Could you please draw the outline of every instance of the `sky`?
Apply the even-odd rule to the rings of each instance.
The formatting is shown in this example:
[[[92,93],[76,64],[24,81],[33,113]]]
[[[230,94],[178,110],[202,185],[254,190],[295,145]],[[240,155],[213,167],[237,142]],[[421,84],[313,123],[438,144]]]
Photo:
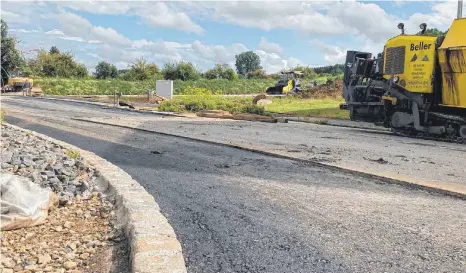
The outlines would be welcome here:
[[[92,73],[98,62],[105,61],[115,64],[118,69],[125,69],[138,58],[143,58],[160,66],[168,62],[188,61],[194,63],[199,70],[204,71],[218,63],[227,64],[234,68],[236,54],[251,50],[260,55],[262,67],[269,73],[275,73],[283,69],[300,65],[316,67],[343,62],[347,50],[367,51],[376,54],[382,51],[386,40],[399,34],[398,23],[403,21],[407,33],[417,33],[420,23],[427,23],[429,28],[448,29],[457,13],[458,1],[275,1],[81,1],[5,1],[1,0],[1,18],[8,23],[10,34],[18,38],[18,47],[27,59],[33,57],[38,49],[48,49],[55,45],[62,51],[71,51],[77,61],[85,64]]]

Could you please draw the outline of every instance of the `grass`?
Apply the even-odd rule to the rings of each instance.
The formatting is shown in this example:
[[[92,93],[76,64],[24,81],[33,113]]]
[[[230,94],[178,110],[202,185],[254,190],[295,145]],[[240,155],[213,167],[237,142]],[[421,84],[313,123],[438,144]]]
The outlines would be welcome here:
[[[191,96],[180,97],[169,101],[165,101],[160,104],[158,108],[159,111],[174,112],[180,113],[187,112],[198,112],[204,110],[221,110],[228,111],[232,113],[250,113],[264,115],[265,112],[263,107],[252,104],[252,99],[248,98],[231,98],[214,95],[210,96],[201,96],[189,95]]]
[[[265,111],[263,107],[254,105],[251,98],[237,97],[228,97],[212,94],[212,91],[204,88],[198,88],[188,87],[184,93],[185,96],[175,98],[171,100],[162,102],[158,108],[159,111],[174,112],[180,113],[185,112],[198,112],[204,110],[221,110],[228,111],[232,113],[250,113],[264,115]]]
[[[291,97],[285,98],[274,98],[273,103],[265,106],[265,111],[277,114],[281,114],[292,115],[302,117],[317,117],[324,118],[345,119],[349,119],[348,111],[340,110],[339,104],[343,102],[343,99],[337,98],[309,99],[303,99]]]
[[[155,90],[155,80],[135,82],[125,81],[118,79],[106,80],[84,79],[43,78],[36,78],[33,85],[41,87],[45,95],[112,95],[116,92],[121,92],[125,95],[142,95],[146,94],[147,89]],[[174,94],[184,94],[189,87],[208,89],[215,93],[230,94],[254,94],[263,93],[269,87],[275,85],[276,80],[270,79],[240,79],[231,81],[223,79],[216,79],[212,80],[204,79],[200,79],[195,81],[188,81],[174,80]],[[335,76],[329,77],[325,76],[314,79],[320,84],[326,83],[327,78],[335,78]],[[304,87],[312,80],[302,80],[300,84]]]
[[[185,96],[181,97],[177,97],[169,101],[165,101],[157,107],[159,111],[176,112],[180,113],[185,112],[198,112],[204,110],[221,110],[228,111],[232,113],[250,113],[264,115],[282,114],[303,117],[313,117],[343,119],[350,119],[347,111],[340,110],[339,105],[344,99],[331,97],[319,99],[305,99],[297,97],[272,98],[272,103],[264,107],[252,104],[252,98],[238,97],[228,97],[213,95],[210,90],[198,88],[188,88]]]
[[[112,95],[116,92],[121,92],[125,95],[141,95],[146,94],[147,89],[155,90],[155,81],[130,82],[116,79],[112,80],[72,79],[48,78],[34,79],[34,86],[40,86],[46,95]],[[174,94],[184,94],[189,87],[200,88],[205,88],[223,94],[251,94],[264,92],[268,87],[275,85],[275,80],[270,80],[266,79],[262,80],[257,79],[251,80],[235,80],[231,81],[220,79],[214,80],[201,79],[194,81],[188,81],[174,80]]]
[[[70,157],[70,158],[75,160],[76,159],[79,157],[80,157],[80,153],[79,151],[71,150],[66,150],[65,154]]]

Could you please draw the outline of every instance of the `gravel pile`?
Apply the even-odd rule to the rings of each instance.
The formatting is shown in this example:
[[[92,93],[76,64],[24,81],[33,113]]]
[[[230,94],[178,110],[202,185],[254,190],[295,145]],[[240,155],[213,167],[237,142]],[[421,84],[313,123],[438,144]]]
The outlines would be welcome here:
[[[2,232],[2,242],[0,264],[0,272],[8,273],[15,272],[71,272],[75,273],[94,272],[130,272],[121,269],[120,264],[124,263],[128,266],[128,254],[123,235],[117,230],[112,228],[115,217],[111,204],[102,201],[96,194],[88,200],[83,200],[78,197],[64,206],[51,211],[48,218],[44,224],[32,227]]]
[[[85,199],[91,198],[91,194],[94,189],[94,182],[98,175],[93,167],[86,166],[85,162],[79,155],[79,153],[72,151],[66,151],[59,146],[26,133],[2,126],[1,139],[1,168],[21,176],[27,177],[32,181],[39,184],[43,187],[52,189],[59,196],[60,205],[64,205],[78,195]]]
[[[0,236],[1,241],[0,272],[63,272],[84,273],[129,272],[129,256],[126,239],[120,229],[116,228],[116,219],[112,203],[99,193],[94,185],[95,180],[99,174],[94,168],[90,166],[74,151],[68,151],[52,143],[23,132],[2,125],[1,138],[1,169],[26,177],[45,188],[49,188],[55,192],[59,198],[59,207],[52,209],[44,224],[37,226],[2,232]]]

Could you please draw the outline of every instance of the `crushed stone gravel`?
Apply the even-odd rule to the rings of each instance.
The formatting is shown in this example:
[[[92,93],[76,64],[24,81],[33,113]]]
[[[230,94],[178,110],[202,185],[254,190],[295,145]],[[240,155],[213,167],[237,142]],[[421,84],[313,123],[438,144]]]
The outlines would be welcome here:
[[[78,273],[129,272],[129,253],[126,239],[117,224],[112,202],[95,187],[94,183],[99,173],[74,151],[66,150],[55,144],[24,132],[1,125],[1,169],[25,177],[44,188],[48,188],[56,193],[59,198],[59,206],[51,209],[44,224],[32,227],[1,232],[1,249],[0,266],[1,272],[69,272]]]

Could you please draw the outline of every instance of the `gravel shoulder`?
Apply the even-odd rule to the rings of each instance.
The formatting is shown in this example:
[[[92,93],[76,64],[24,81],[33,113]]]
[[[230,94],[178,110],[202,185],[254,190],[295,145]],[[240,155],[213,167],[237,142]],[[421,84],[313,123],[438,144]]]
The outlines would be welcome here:
[[[26,178],[46,189],[53,191],[58,197],[58,207],[53,207],[44,223],[33,227],[2,231],[1,242],[2,257],[1,262],[2,272],[52,272],[63,272],[68,269],[77,272],[101,273],[106,272],[127,272],[129,264],[129,254],[127,250],[127,242],[120,229],[116,227],[116,218],[113,209],[113,204],[102,195],[95,186],[94,180],[100,175],[82,159],[79,154],[24,132],[2,125],[1,130],[1,170],[14,174],[18,177]]]

